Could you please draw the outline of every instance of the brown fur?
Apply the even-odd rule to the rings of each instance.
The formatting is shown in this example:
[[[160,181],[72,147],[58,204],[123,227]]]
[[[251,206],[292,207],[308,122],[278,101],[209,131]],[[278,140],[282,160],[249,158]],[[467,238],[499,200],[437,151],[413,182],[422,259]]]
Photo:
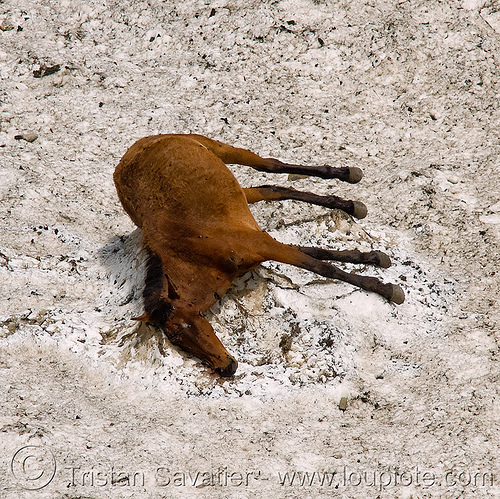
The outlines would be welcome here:
[[[356,182],[362,177],[359,169],[333,168],[328,166],[308,167],[286,164],[274,159],[265,159],[243,149],[235,148],[199,135],[159,135],[140,139],[126,153],[115,170],[114,178],[121,203],[135,224],[142,229],[144,243],[150,252],[144,297],[145,314],[139,319],[150,322],[163,329],[172,342],[203,360],[222,375],[233,375],[238,363],[224,348],[204,315],[227,290],[235,278],[251,270],[266,260],[275,260],[305,268],[325,276],[344,280],[399,303],[404,299],[399,286],[382,283],[376,279],[347,273],[328,263],[321,261],[326,259],[373,263],[383,266],[390,265],[388,257],[379,252],[331,252],[314,248],[299,248],[281,244],[259,228],[250,211],[248,203],[268,199],[294,199],[343,209],[356,216],[364,216],[367,210],[362,203],[342,200],[334,196],[320,196],[277,187],[263,186],[258,188],[242,189],[225,163],[244,164],[263,171],[301,173]]]

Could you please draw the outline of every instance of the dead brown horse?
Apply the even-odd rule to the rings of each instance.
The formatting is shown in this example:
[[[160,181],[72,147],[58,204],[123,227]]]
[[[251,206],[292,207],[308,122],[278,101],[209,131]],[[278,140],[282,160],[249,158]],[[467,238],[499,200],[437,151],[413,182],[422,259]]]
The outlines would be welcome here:
[[[281,244],[260,229],[250,211],[248,204],[263,200],[293,199],[342,210],[358,218],[366,216],[366,207],[361,203],[332,196],[321,196],[284,187],[266,186],[242,189],[226,164],[246,165],[263,172],[304,174],[356,183],[363,175],[359,168],[335,168],[328,166],[302,166],[283,163],[275,159],[262,158],[251,152],[197,135],[158,135],[140,139],[126,153],[116,168],[114,179],[121,203],[135,224],[142,229],[144,243],[149,253],[144,299],[145,313],[139,319],[151,323],[164,331],[171,342],[201,359],[222,376],[230,376],[237,370],[237,363],[220,342],[204,315],[226,292],[235,279],[269,259],[297,266],[329,278],[338,279],[376,293],[397,304],[404,302],[404,294],[399,286],[382,282],[375,278],[345,272],[325,260],[370,264],[386,267],[390,265],[389,257],[382,252],[334,251],[311,247],[298,247]]]

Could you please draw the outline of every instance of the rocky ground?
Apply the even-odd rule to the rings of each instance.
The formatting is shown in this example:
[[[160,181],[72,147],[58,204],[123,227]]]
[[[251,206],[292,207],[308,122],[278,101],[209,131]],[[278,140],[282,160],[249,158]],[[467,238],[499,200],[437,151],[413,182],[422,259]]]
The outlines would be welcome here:
[[[2,498],[200,497],[237,498],[281,497],[416,498],[498,497],[500,493],[498,366],[500,195],[499,185],[500,121],[499,97],[500,7],[494,0],[349,0],[215,1],[5,0],[0,3],[0,492]],[[359,271],[402,285],[408,299],[398,307],[375,296],[285,265],[269,263],[238,281],[211,313],[211,324],[241,365],[234,379],[219,379],[196,360],[176,351],[158,332],[129,320],[140,312],[144,263],[139,234],[118,203],[112,179],[113,169],[129,146],[141,136],[164,132],[199,133],[292,163],[361,166],[366,177],[357,185],[258,173],[243,167],[231,167],[243,186],[273,183],[361,200],[369,207],[368,218],[357,222],[337,212],[289,201],[256,204],[252,209],[259,224],[281,242],[337,248],[381,249],[390,254],[394,265],[388,270],[368,268]]]

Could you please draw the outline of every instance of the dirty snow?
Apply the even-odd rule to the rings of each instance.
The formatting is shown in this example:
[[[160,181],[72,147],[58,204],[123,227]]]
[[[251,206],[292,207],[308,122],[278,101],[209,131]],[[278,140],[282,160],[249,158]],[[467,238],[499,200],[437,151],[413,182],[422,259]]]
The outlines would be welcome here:
[[[318,0],[246,1],[4,0],[0,5],[0,498],[191,497],[195,498],[322,497],[498,497],[500,493],[498,366],[500,195],[500,69],[500,6],[493,0],[322,1]],[[359,185],[309,178],[297,180],[231,167],[243,186],[274,183],[361,200],[370,208],[367,219],[356,222],[341,213],[290,201],[254,205],[252,209],[260,225],[282,242],[336,248],[382,249],[392,256],[391,269],[358,268],[360,272],[401,284],[408,299],[398,307],[372,295],[272,261],[238,280],[209,317],[225,346],[240,362],[234,379],[218,379],[203,365],[172,347],[157,331],[130,320],[140,313],[144,263],[141,236],[118,204],[111,173],[126,149],[139,137],[164,132],[199,133],[270,156],[297,163],[360,166],[366,175]]]

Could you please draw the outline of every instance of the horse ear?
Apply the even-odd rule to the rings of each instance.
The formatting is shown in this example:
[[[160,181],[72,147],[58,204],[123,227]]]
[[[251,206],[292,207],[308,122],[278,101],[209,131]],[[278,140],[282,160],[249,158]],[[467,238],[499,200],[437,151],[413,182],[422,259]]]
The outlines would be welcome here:
[[[131,319],[134,320],[142,322],[150,322],[149,314],[145,313],[144,314],[138,317],[135,317]]]

